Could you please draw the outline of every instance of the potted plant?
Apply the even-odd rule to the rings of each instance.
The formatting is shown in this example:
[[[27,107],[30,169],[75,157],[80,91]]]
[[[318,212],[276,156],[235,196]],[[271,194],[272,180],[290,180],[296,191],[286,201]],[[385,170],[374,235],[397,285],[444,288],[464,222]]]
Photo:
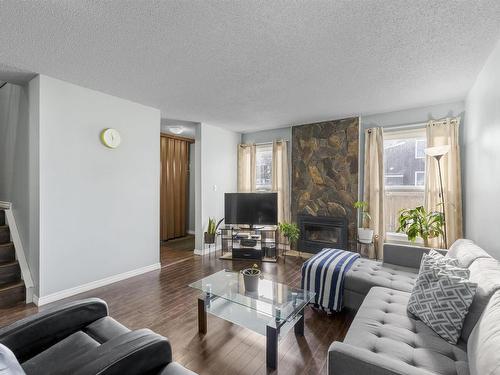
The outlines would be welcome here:
[[[279,227],[280,234],[287,240],[287,245],[291,246],[299,239],[300,235],[300,231],[298,227],[295,223],[289,223],[283,222],[285,223],[279,223],[278,227]]]
[[[204,242],[207,244],[211,244],[215,243],[215,236],[216,232],[215,225],[215,219],[209,217],[207,230],[204,234]]]
[[[423,206],[420,206],[413,209],[404,209],[399,212],[399,225],[396,231],[399,233],[404,232],[410,241],[415,242],[417,237],[421,237],[424,242],[424,246],[428,247],[429,243],[429,239],[438,237],[444,235],[443,229],[444,221],[444,216],[442,212],[435,211],[427,212]]]
[[[207,231],[204,234],[204,240],[205,244],[214,244],[215,242],[215,236],[217,232],[217,230],[219,226],[224,219],[219,220],[219,221],[216,225],[215,218],[209,218],[208,223]]]
[[[245,291],[250,292],[254,292],[258,290],[258,285],[259,277],[260,279],[262,273],[259,269],[257,264],[252,264],[254,265],[250,268],[244,269],[240,272],[243,274],[244,281]]]
[[[358,233],[358,241],[362,243],[370,244],[373,240],[374,230],[369,228],[369,221],[371,220],[371,216],[368,211],[368,203],[364,201],[356,201],[353,205],[356,209],[360,210],[361,215],[362,219],[362,227],[358,227],[357,231]]]

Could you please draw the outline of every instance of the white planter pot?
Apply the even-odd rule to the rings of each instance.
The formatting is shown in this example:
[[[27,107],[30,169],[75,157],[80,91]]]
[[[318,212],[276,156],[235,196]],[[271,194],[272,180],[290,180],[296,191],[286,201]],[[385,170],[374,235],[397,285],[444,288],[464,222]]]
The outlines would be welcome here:
[[[374,232],[372,229],[366,228],[358,228],[358,241],[362,243],[368,244],[372,243],[373,239]]]

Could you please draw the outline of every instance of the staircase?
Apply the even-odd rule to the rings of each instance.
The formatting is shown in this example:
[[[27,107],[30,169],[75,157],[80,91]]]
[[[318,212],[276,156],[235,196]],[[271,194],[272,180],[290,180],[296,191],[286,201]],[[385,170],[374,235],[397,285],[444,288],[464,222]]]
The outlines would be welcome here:
[[[19,263],[16,258],[16,254],[14,245],[11,239],[10,231],[9,227],[6,223],[4,210],[0,210],[0,308],[11,306],[21,302],[24,303],[26,298],[26,290],[25,285],[21,277],[21,271]]]

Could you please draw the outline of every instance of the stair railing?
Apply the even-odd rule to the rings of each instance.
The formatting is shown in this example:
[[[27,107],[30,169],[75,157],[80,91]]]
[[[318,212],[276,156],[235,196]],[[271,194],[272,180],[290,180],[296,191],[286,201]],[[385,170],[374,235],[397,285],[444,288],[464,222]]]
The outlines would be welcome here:
[[[6,222],[9,227],[11,238],[14,245],[15,250],[16,258],[19,264],[21,272],[21,276],[24,282],[26,290],[26,303],[31,303],[33,300],[33,293],[34,285],[26,258],[24,250],[12,210],[12,204],[9,202],[0,201],[0,209],[3,209],[5,212],[5,216]]]

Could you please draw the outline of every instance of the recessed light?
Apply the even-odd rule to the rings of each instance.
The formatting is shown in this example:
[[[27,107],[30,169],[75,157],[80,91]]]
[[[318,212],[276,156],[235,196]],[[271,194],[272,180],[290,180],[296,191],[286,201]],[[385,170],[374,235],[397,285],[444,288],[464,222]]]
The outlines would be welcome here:
[[[173,133],[179,135],[177,134],[181,134],[184,130],[183,127],[179,126],[171,126],[167,128],[169,131]]]

